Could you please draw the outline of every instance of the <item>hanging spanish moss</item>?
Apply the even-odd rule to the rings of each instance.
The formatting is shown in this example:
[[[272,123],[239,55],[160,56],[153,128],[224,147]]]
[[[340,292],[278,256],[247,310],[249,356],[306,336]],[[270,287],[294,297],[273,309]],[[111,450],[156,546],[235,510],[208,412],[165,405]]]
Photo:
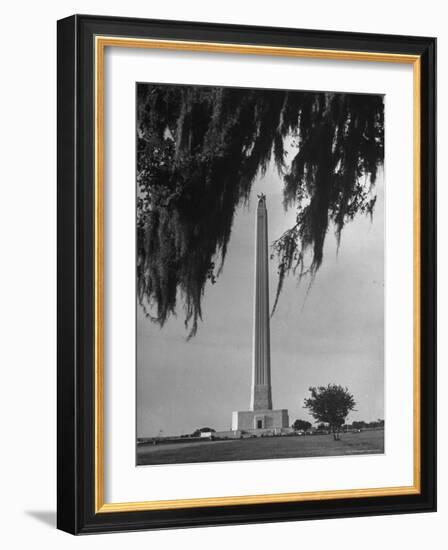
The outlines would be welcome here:
[[[297,213],[294,225],[272,244],[272,253],[277,258],[279,275],[274,310],[278,302],[284,280],[290,274],[314,276],[322,263],[324,241],[330,226],[334,227],[339,242],[344,225],[360,213],[372,214],[375,202],[373,187],[383,156],[384,142],[383,101],[382,96],[328,93],[138,84],[137,139],[137,292],[139,301],[148,316],[162,326],[171,314],[175,315],[180,300],[189,337],[195,336],[202,315],[201,303],[206,285],[217,281],[224,263],[236,208],[248,201],[252,185],[257,176],[265,172],[271,160],[275,162],[282,182],[285,208],[295,208]],[[291,161],[285,153],[286,143],[292,136],[297,144]]]

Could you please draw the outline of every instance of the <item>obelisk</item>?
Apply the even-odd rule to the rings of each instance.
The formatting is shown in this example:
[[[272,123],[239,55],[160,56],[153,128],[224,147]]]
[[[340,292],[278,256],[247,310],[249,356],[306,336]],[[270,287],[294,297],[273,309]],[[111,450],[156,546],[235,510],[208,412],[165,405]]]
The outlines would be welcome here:
[[[268,244],[268,217],[266,205],[266,197],[261,193],[258,197],[258,203],[256,219],[255,252],[255,272],[253,350],[251,402],[250,406],[251,410],[272,410],[270,347],[269,302]]]
[[[253,345],[251,401],[249,410],[239,410],[232,413],[232,437],[242,437],[246,433],[252,433],[258,437],[288,433],[289,417],[287,409],[281,409],[273,410],[272,404],[270,349],[269,284],[268,257],[268,218],[265,194],[259,194],[258,199],[255,233],[255,273]]]

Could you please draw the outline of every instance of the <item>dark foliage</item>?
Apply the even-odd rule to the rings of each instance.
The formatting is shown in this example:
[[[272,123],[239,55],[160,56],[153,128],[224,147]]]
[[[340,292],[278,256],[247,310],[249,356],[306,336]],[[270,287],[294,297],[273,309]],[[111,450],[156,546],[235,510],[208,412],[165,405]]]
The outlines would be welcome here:
[[[236,208],[247,202],[255,176],[265,172],[270,161],[274,160],[284,187],[284,206],[297,208],[296,223],[271,245],[277,259],[279,277],[274,309],[277,304],[285,277],[290,273],[314,275],[322,262],[325,236],[332,222],[339,240],[344,225],[359,213],[372,213],[375,202],[372,186],[383,157],[383,97],[367,95],[139,84],[138,88],[137,167],[138,200],[137,209],[137,281],[138,297],[148,316],[162,326],[170,314],[175,314],[179,296],[185,310],[185,322],[190,337],[195,334],[202,315],[201,302],[207,281],[215,283],[223,267]],[[289,160],[285,143],[292,138],[296,142],[293,158]],[[310,264],[305,266],[305,254],[311,250]]]
[[[294,430],[301,430],[305,431],[310,429],[312,426],[313,425],[309,422],[304,420],[298,419],[297,420],[296,419],[292,425],[292,428],[294,428]]]
[[[349,412],[354,409],[356,403],[353,396],[347,389],[335,384],[329,384],[326,386],[314,387],[310,387],[311,397],[305,399],[304,403],[304,407],[308,409],[310,413],[316,421],[328,424],[335,440],[339,439],[339,433]]]

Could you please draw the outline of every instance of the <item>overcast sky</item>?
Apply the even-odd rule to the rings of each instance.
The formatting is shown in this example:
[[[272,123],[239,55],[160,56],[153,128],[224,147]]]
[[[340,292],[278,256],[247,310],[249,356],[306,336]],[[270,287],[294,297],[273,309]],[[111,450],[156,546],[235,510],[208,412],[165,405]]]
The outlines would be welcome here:
[[[249,409],[250,397],[253,318],[253,298],[255,219],[258,192],[266,193],[270,242],[279,237],[283,231],[294,224],[295,209],[284,212],[282,204],[282,183],[275,169],[269,169],[264,177],[260,177],[253,185],[249,207],[241,207],[236,214],[223,272],[215,285],[207,286],[203,302],[203,319],[196,336],[187,342],[182,308],[162,329],[143,316],[141,308],[137,305],[137,437],[189,433],[200,427],[209,426],[219,430],[230,430],[232,411]],[[350,414],[348,421],[360,419],[368,421],[384,418],[384,245],[384,194],[381,171],[375,186],[378,196],[373,218],[359,216],[343,230],[340,251],[336,255],[336,241],[332,230],[327,234],[323,263],[307,296],[308,280],[299,283],[292,277],[286,280],[276,312],[271,320],[271,365],[273,408],[288,408],[291,424],[297,417],[313,421],[303,407],[304,398],[309,395],[308,387],[336,383],[348,387],[357,402],[356,411]],[[270,300],[272,305],[277,283],[276,258],[270,261]]]

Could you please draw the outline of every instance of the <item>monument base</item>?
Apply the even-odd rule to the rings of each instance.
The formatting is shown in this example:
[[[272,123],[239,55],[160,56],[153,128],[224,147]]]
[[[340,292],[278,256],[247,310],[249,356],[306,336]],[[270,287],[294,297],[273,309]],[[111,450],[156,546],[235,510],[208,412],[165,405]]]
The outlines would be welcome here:
[[[234,411],[232,414],[232,430],[243,430],[247,431],[258,430],[275,430],[289,427],[289,418],[287,409],[271,410],[268,409],[264,410]]]

